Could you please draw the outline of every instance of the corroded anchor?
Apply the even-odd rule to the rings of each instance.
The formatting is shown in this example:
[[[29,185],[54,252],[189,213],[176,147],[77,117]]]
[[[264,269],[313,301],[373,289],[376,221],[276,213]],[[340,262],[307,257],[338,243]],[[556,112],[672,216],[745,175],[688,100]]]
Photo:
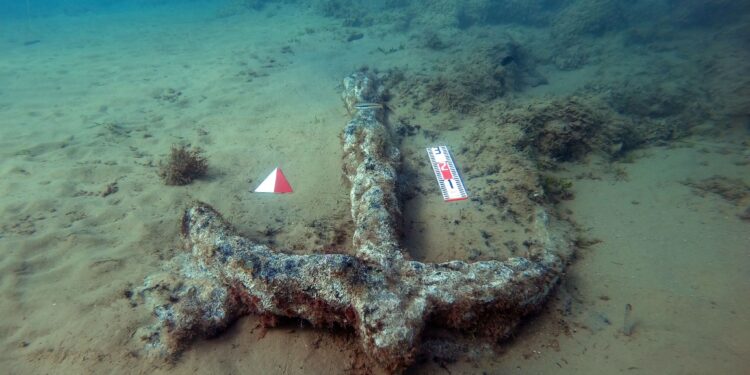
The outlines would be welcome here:
[[[217,211],[203,203],[187,210],[182,219],[182,233],[187,251],[174,259],[168,272],[147,278],[134,297],[141,299],[153,309],[157,322],[142,329],[140,336],[150,350],[170,356],[179,353],[195,337],[216,335],[242,315],[259,314],[271,325],[279,317],[301,318],[319,326],[337,325],[354,328],[363,350],[373,361],[391,372],[399,372],[413,362],[425,325],[429,322],[456,329],[482,328],[491,330],[495,336],[506,336],[524,316],[540,307],[560,276],[564,265],[555,246],[568,244],[549,229],[547,213],[537,206],[532,225],[536,240],[530,247],[529,256],[512,258],[505,261],[423,263],[407,259],[398,244],[396,227],[400,214],[395,189],[398,150],[389,143],[389,134],[383,122],[383,107],[358,103],[382,103],[382,89],[374,76],[356,72],[344,80],[343,100],[352,117],[344,131],[344,172],[351,183],[351,211],[355,227],[353,238],[354,256],[341,254],[294,255],[275,250],[237,235]]]

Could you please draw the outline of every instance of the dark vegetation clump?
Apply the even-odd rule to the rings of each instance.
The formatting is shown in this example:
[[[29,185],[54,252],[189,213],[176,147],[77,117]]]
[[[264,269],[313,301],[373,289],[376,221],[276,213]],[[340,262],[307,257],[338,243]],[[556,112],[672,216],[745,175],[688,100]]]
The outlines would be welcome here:
[[[601,136],[606,124],[611,123],[612,119],[607,112],[579,98],[573,97],[567,99],[530,105],[526,108],[509,114],[507,121],[513,123],[520,124],[526,135],[520,141],[518,145],[520,149],[530,149],[541,160],[547,159],[551,161],[572,161],[580,159],[596,148],[597,144],[602,141]]]
[[[217,16],[220,18],[231,17],[249,11],[261,11],[270,0],[228,0],[221,5],[217,10]]]
[[[579,0],[566,7],[557,13],[557,17],[552,21],[552,34],[559,42],[566,43],[574,43],[582,36],[600,36],[608,32],[618,30],[625,24],[625,20],[623,6],[621,2],[614,0]]]
[[[711,177],[699,180],[688,179],[680,183],[691,188],[695,194],[704,197],[708,195],[715,195],[738,207],[746,207],[737,213],[737,217],[744,221],[750,221],[750,186],[741,179],[715,175]]]
[[[366,27],[374,24],[373,16],[367,12],[369,6],[365,3],[359,4],[354,4],[348,0],[318,0],[312,3],[312,7],[317,11],[327,17],[334,18],[341,20],[343,26],[350,27]]]
[[[208,167],[207,159],[203,156],[203,151],[199,148],[194,148],[184,145],[172,145],[170,154],[167,160],[160,163],[159,175],[164,181],[166,185],[186,185],[190,183],[195,179],[203,176],[206,174]]]
[[[570,180],[550,175],[544,175],[540,177],[540,184],[544,191],[546,199],[553,203],[558,203],[562,200],[570,200],[574,198],[574,194],[572,191],[572,183]]]
[[[704,196],[710,193],[719,196],[730,203],[739,204],[750,199],[750,187],[743,180],[736,178],[731,178],[723,176],[715,175],[712,177],[700,180],[687,180],[682,182],[682,184],[691,187],[697,195]]]
[[[684,111],[671,107],[671,99],[665,99],[637,115],[631,112],[620,113],[617,101],[599,97],[587,95],[548,100],[538,100],[522,107],[516,108],[501,115],[500,124],[518,124],[525,134],[515,145],[521,149],[532,152],[541,164],[553,165],[557,162],[578,161],[593,153],[605,155],[614,160],[620,159],[627,156],[629,152],[642,146],[678,138],[689,134],[692,124],[682,120],[686,112],[693,113],[697,118],[701,115],[695,111]]]
[[[750,206],[748,206],[744,211],[738,214],[738,217],[742,220],[746,221],[750,221]]]
[[[453,112],[468,114],[482,111],[485,104],[514,92],[520,91],[527,86],[537,86],[547,82],[535,69],[534,59],[526,53],[522,46],[512,40],[474,49],[471,54],[448,70],[428,78],[416,77],[417,82],[407,86],[422,86],[423,90],[408,89],[411,95],[415,96],[415,104],[429,103],[431,113],[446,112]],[[428,43],[425,47],[433,49],[438,48]]]
[[[721,0],[685,0],[679,2],[679,6],[674,7],[673,10],[666,19],[683,27],[708,27],[717,26],[737,21],[750,10],[750,3],[743,1]]]
[[[700,93],[689,87],[652,81],[644,84],[625,83],[618,88],[611,88],[608,103],[619,113],[639,119],[647,118],[654,119],[667,119],[679,116],[689,117],[681,120],[680,122],[689,121],[689,118],[698,118],[702,119],[706,117],[703,113],[703,109],[699,107],[694,108],[688,103],[696,101],[689,99],[698,97]]]
[[[469,1],[455,2],[456,10],[455,8],[456,26],[461,29],[466,29],[475,25],[510,24],[517,24],[541,26],[549,23],[551,18],[559,8],[563,7],[564,2],[547,0],[506,0],[502,1]]]
[[[436,32],[432,31],[427,31],[423,36],[423,43],[425,48],[438,51],[445,49],[450,46],[444,42]]]

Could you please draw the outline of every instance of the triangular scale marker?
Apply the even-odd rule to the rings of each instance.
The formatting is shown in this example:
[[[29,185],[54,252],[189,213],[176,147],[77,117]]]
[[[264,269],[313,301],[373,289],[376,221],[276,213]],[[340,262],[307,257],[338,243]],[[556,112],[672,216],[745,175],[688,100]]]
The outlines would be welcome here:
[[[255,192],[283,193],[291,193],[292,189],[289,183],[280,168],[275,168],[263,181],[254,191]]]
[[[289,193],[293,192],[292,188],[285,176],[280,168],[276,168],[276,175],[274,193]]]

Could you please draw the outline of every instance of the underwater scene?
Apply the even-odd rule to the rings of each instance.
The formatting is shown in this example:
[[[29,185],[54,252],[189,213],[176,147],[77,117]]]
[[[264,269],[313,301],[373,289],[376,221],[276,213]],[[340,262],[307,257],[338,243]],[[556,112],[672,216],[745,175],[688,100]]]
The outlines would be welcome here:
[[[750,374],[750,34],[750,2],[723,0],[211,0],[17,0],[0,2],[0,373],[13,374]]]

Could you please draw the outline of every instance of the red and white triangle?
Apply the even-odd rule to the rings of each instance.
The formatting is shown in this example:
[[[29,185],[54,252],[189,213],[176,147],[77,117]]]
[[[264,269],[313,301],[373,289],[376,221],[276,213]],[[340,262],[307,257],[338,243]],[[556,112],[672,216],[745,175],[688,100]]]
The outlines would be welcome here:
[[[280,168],[275,168],[263,181],[254,191],[255,192],[282,193],[292,193],[292,188],[283,173]]]

